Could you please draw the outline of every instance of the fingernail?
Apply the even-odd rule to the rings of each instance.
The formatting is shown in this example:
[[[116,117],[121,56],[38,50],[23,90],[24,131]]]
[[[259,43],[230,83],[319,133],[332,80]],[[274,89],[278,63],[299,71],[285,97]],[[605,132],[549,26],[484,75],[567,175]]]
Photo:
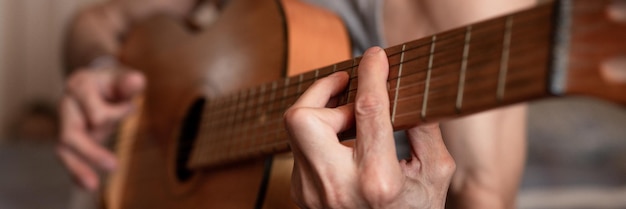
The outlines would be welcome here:
[[[341,77],[343,73],[344,74],[347,74],[347,72],[343,71],[338,71],[340,72],[336,72],[328,76],[331,77],[329,76],[336,77]]]
[[[372,47],[367,50],[364,55],[365,56],[366,56],[374,55],[378,53],[383,49],[377,46],[374,47]]]

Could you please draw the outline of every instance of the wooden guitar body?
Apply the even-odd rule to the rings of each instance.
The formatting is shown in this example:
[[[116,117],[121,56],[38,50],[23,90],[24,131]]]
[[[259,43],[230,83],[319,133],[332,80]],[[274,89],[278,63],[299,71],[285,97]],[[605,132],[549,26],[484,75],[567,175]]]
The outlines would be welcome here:
[[[295,207],[290,198],[289,189],[289,180],[292,163],[288,155],[276,157],[281,159],[270,163],[272,159],[260,158],[209,169],[179,172],[187,166],[179,151],[182,125],[191,106],[199,98],[211,99],[266,82],[349,58],[350,54],[349,40],[340,19],[330,13],[294,0],[275,1],[271,0],[231,0],[226,4],[217,21],[205,30],[193,34],[180,23],[166,17],[156,17],[138,26],[127,38],[121,57],[126,64],[144,72],[148,82],[138,113],[127,121],[122,128],[117,149],[121,167],[110,179],[104,196],[103,207],[115,209],[216,208],[284,208]],[[271,164],[273,169],[267,174],[266,168]]]
[[[341,70],[352,76],[345,91],[336,97],[339,106],[354,102],[359,58],[348,59],[350,55],[348,36],[339,19],[329,13],[293,0],[229,0],[215,23],[205,30],[194,34],[168,17],[158,17],[138,26],[128,37],[121,58],[128,65],[145,72],[148,83],[139,113],[125,123],[119,142],[120,168],[111,179],[105,195],[104,206],[112,209],[227,208],[291,208],[289,185],[292,162],[289,153],[289,137],[282,125],[282,114],[315,80]],[[560,0],[542,4],[536,7],[448,31],[385,49],[389,60],[388,90],[390,98],[392,124],[395,130],[403,130],[416,124],[441,121],[511,104],[560,95],[586,95],[626,104],[626,84],[607,81],[601,70],[607,60],[623,58],[626,53],[626,25],[622,19],[612,17],[606,13],[615,0]],[[349,133],[340,133],[340,139],[350,137]]]

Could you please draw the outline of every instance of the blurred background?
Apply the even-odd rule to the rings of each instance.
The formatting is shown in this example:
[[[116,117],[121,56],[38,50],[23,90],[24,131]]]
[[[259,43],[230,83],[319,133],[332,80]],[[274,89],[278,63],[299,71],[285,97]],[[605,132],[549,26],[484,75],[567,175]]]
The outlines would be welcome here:
[[[60,60],[60,53],[64,29],[76,8],[95,1],[91,0],[0,0],[0,208],[5,209],[68,208],[72,197],[72,181],[54,154],[53,147],[57,130],[56,101],[62,90],[62,66]]]
[[[0,0],[0,209],[70,208],[76,193],[72,181],[54,154],[54,146],[57,130],[56,102],[62,90],[62,66],[60,62],[61,45],[65,27],[74,11],[82,6],[98,0]],[[548,208],[626,208],[626,108],[605,102],[582,98],[566,98],[535,102],[530,105],[528,132],[529,140],[528,161],[518,204],[519,208],[533,209]]]

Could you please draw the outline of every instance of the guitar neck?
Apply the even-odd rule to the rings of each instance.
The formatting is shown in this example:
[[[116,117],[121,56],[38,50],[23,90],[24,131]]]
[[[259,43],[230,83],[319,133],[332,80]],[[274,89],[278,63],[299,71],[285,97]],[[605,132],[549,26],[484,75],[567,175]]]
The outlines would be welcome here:
[[[559,29],[561,18],[556,18],[561,7],[555,3],[547,3],[534,8],[438,34],[385,49],[389,59],[388,91],[391,108],[391,119],[395,130],[401,130],[426,122],[434,122],[521,102],[549,96],[553,80],[558,80],[552,72],[560,64],[553,53],[559,46]],[[194,169],[218,166],[242,160],[289,151],[288,135],[283,126],[283,112],[296,101],[299,96],[318,79],[339,71],[347,72],[350,76],[348,88],[338,96],[339,106],[354,102],[357,89],[358,65],[361,58],[356,58],[245,90],[222,98],[205,102],[202,120],[188,167]]]

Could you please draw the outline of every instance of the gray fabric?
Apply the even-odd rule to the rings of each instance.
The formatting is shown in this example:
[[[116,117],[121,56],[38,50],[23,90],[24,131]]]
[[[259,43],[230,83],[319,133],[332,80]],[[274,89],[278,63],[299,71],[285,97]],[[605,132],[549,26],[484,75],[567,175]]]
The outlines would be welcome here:
[[[385,46],[382,31],[382,1],[378,0],[303,0],[306,2],[329,9],[339,15],[343,19],[344,23],[348,29],[352,41],[353,53],[356,57],[360,55],[368,48],[374,46]]]
[[[360,56],[368,47],[377,46],[385,47],[382,24],[382,1],[378,0],[303,0],[306,2],[329,9],[339,15],[343,19],[344,23],[348,29],[352,43],[353,56]],[[410,158],[410,144],[408,143],[406,135],[404,131],[399,131],[394,133],[395,141],[397,149],[397,158],[402,159]]]

